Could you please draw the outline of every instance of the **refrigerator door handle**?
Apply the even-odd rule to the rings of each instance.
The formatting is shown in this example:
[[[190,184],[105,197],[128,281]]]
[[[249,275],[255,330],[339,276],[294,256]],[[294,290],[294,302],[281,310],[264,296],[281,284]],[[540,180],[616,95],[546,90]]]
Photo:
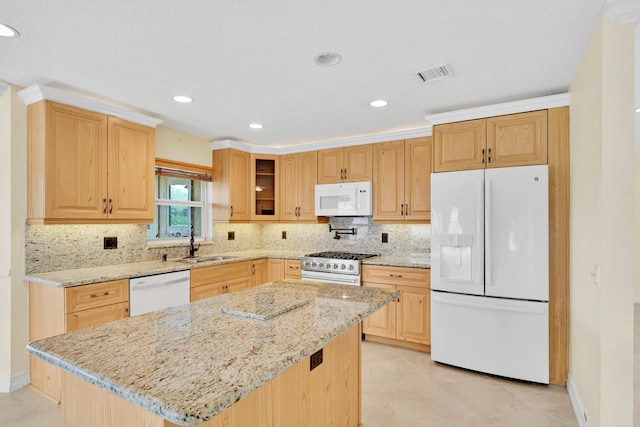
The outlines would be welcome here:
[[[505,306],[503,305],[481,303],[477,303],[462,301],[455,301],[436,295],[432,295],[432,300],[437,303],[472,308],[496,311],[513,312],[533,314],[543,314],[547,312],[542,308],[538,309],[526,307]]]
[[[491,180],[486,179],[486,198],[485,227],[485,285],[489,287],[492,283],[492,273],[491,242],[492,209],[492,191]]]

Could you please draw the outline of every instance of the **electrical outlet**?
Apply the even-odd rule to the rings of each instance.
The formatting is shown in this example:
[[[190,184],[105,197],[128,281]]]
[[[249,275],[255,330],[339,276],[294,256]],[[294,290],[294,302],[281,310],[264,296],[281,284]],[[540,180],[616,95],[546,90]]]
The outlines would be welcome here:
[[[228,234],[228,240],[235,240],[235,232],[233,231],[229,231]]]
[[[287,239],[287,232],[283,230],[282,233],[282,239]]]
[[[117,249],[117,237],[104,237],[103,243],[103,247],[105,250],[108,249]]]
[[[323,349],[320,349],[315,353],[310,356],[310,371],[311,371],[323,363]]]
[[[382,243],[388,243],[388,233],[384,232],[382,234]]]

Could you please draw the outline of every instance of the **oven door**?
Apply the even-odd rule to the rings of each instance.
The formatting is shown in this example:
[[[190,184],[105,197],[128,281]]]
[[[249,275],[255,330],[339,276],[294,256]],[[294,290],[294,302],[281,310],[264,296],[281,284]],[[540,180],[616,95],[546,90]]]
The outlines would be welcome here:
[[[361,275],[350,275],[333,273],[312,271],[302,270],[301,275],[302,280],[330,283],[350,285],[356,286],[360,286]]]

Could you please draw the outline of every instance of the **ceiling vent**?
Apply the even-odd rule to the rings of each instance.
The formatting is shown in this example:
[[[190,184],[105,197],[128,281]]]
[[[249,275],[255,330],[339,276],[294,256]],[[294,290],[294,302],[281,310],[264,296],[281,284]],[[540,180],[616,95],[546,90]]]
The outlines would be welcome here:
[[[417,73],[422,82],[426,83],[435,81],[440,80],[451,77],[453,74],[451,69],[448,64],[443,64],[445,65],[440,65],[429,68],[430,69],[423,70]]]

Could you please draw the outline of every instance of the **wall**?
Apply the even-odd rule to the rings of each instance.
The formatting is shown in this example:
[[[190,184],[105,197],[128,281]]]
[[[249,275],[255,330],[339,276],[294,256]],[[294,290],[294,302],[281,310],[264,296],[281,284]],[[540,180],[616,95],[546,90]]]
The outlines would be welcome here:
[[[570,385],[577,393],[592,426],[612,426],[633,425],[633,237],[629,230],[633,229],[633,93],[629,89],[633,84],[633,26],[619,24],[603,15],[596,29],[571,85],[571,171],[570,336]],[[599,286],[594,281],[593,274],[599,265]]]
[[[26,107],[17,94],[18,88],[10,86],[0,97],[0,192],[5,200],[0,209],[0,233],[3,237],[0,241],[0,393],[16,389],[28,382],[28,378],[25,374],[28,368],[25,347],[28,341],[28,290],[22,280],[22,274],[24,270],[24,219],[26,215]]]
[[[156,157],[211,167],[212,158],[210,146],[209,145],[210,139],[190,134],[162,126],[156,127]]]

